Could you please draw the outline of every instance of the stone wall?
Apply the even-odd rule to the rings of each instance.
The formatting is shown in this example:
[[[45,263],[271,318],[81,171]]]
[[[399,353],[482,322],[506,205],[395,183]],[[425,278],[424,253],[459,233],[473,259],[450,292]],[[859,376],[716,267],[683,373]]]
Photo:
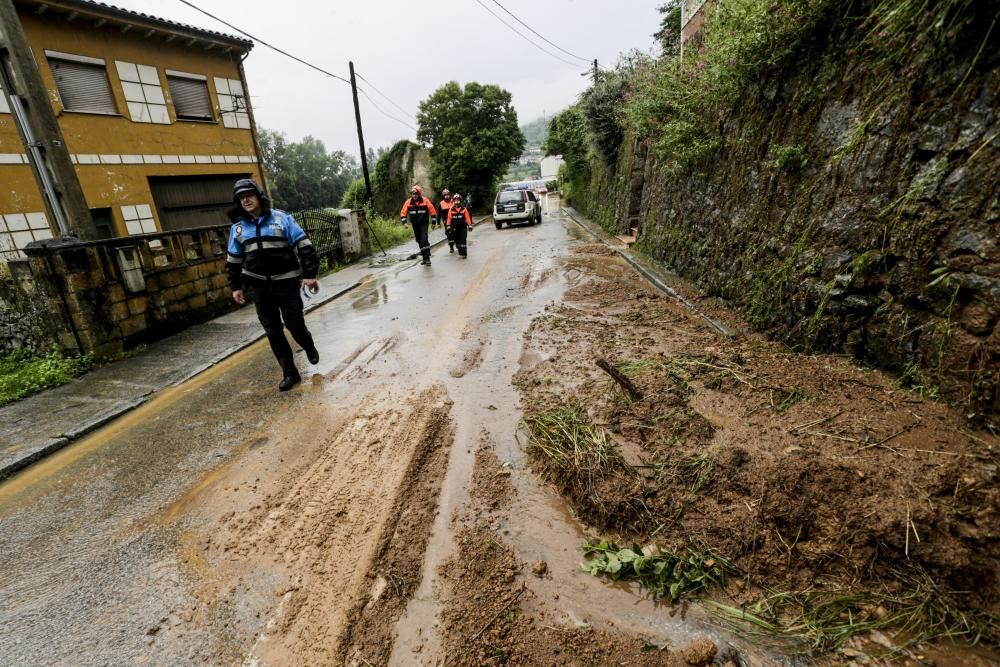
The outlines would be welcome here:
[[[26,262],[15,261],[8,264],[12,276],[0,278],[0,353],[23,350],[39,353],[44,352],[57,341],[60,328],[58,317],[50,313],[47,302],[42,298],[37,298],[34,281]]]
[[[234,309],[225,274],[225,248],[229,225],[169,233],[137,236],[85,243],[53,241],[34,244],[27,249],[37,302],[43,304],[52,319],[59,322],[57,338],[63,347],[77,347],[100,356],[109,356],[139,344],[161,338]]]
[[[628,141],[614,171],[595,165],[589,188],[573,203],[617,234],[628,231],[630,212],[638,208],[639,248],[714,295],[720,295],[744,311],[751,323],[799,349],[843,351],[900,374],[900,384],[938,392],[978,417],[1000,413],[998,386],[1000,363],[1000,76],[996,50],[987,49],[976,61],[955,62],[940,72],[916,72],[885,83],[884,74],[867,70],[863,63],[831,57],[818,66],[760,83],[720,126],[721,150],[701,172],[675,176],[646,152],[644,142]]]

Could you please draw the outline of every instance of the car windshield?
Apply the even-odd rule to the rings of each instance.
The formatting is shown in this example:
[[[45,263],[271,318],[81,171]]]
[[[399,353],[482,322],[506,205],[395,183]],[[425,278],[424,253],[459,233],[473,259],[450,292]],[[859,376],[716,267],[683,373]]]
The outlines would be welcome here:
[[[499,195],[498,203],[502,203],[521,202],[523,199],[523,194],[519,191],[502,191]]]

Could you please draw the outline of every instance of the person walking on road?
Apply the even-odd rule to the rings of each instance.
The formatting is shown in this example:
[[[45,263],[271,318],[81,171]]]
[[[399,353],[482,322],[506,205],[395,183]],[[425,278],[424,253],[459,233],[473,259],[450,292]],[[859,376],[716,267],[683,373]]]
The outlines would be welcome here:
[[[233,197],[235,205],[227,214],[233,223],[230,232],[226,268],[233,299],[240,305],[246,304],[246,291],[254,302],[259,321],[265,330],[271,349],[282,368],[283,377],[278,386],[279,391],[287,391],[302,380],[293,358],[293,353],[284,333],[283,324],[306,353],[309,363],[318,364],[319,355],[311,335],[305,324],[300,286],[311,291],[318,290],[317,276],[319,264],[318,256],[308,237],[290,214],[271,208],[270,202],[260,185],[251,179],[239,179],[234,186]]]
[[[454,244],[449,235],[448,216],[448,211],[452,204],[452,195],[446,187],[442,192],[442,198],[438,206],[437,222],[436,227],[443,225],[448,239],[450,252],[454,253]]]
[[[431,201],[423,197],[422,188],[418,185],[414,185],[411,190],[411,197],[404,202],[400,215],[403,224],[411,223],[415,239],[418,244],[422,259],[421,264],[430,266],[430,246],[428,238],[428,231],[432,218],[436,216],[437,212]]]
[[[456,194],[452,199],[452,204],[450,208],[447,225],[449,229],[449,239],[453,241],[457,247],[460,257],[467,258],[467,235],[472,226],[472,220],[468,209],[464,206],[461,194]]]

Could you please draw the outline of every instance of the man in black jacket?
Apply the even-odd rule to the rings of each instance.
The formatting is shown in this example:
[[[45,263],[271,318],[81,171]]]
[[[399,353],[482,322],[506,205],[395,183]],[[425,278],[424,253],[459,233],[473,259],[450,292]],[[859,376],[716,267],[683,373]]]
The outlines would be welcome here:
[[[290,346],[284,334],[282,320],[294,339],[305,351],[310,364],[318,363],[319,355],[305,323],[300,286],[315,291],[318,286],[316,278],[319,264],[317,254],[308,237],[290,214],[270,208],[270,202],[260,186],[251,179],[241,179],[234,184],[234,206],[227,214],[233,222],[230,233],[226,267],[233,298],[240,305],[246,304],[245,288],[249,291],[273,352],[284,373],[278,389],[285,392],[301,381]]]

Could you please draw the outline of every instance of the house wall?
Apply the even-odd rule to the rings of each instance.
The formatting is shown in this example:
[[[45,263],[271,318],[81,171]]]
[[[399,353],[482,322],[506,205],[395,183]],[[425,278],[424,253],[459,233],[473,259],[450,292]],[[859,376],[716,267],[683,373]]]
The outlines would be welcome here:
[[[238,52],[223,53],[220,46],[207,51],[203,42],[191,47],[180,37],[168,43],[166,36],[136,28],[123,33],[121,26],[95,27],[93,20],[67,20],[63,15],[22,13],[21,20],[76,169],[89,208],[111,208],[115,235],[162,230],[147,178],[151,176],[236,175],[248,173],[259,180],[261,173],[252,133],[248,127],[226,127],[223,122],[215,77],[239,81]],[[46,227],[43,201],[28,164],[11,113],[0,111],[0,252],[51,236],[56,231]],[[119,116],[64,111],[45,50],[103,59]],[[156,67],[170,124],[133,122],[115,60]],[[164,70],[168,69],[206,76],[215,121],[177,120]]]

